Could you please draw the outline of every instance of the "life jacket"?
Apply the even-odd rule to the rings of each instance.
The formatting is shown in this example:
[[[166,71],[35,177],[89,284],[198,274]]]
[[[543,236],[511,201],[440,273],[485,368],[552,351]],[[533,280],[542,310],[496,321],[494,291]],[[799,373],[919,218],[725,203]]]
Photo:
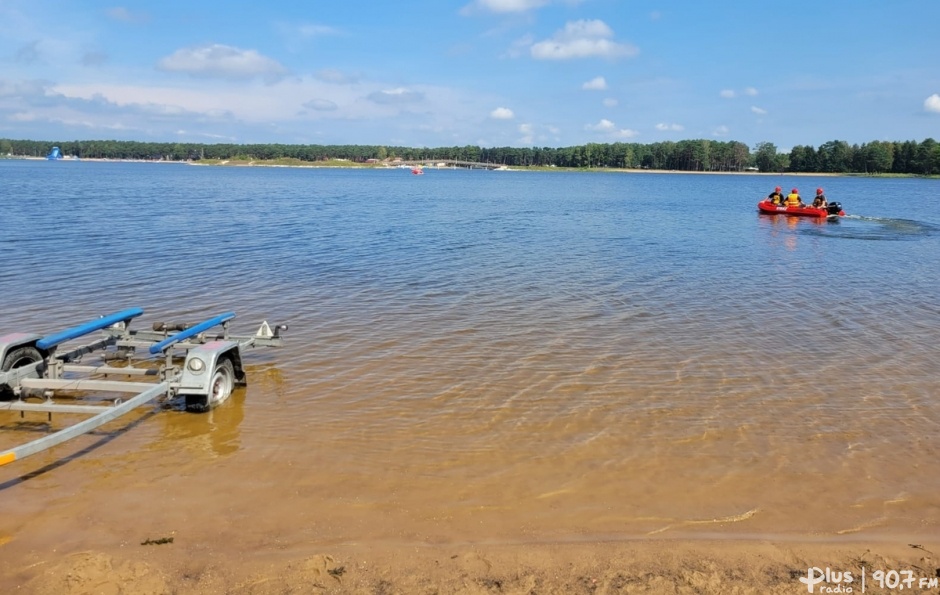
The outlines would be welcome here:
[[[783,195],[779,193],[772,193],[769,198],[770,198],[770,202],[774,205],[779,205],[782,203],[783,199]]]
[[[787,206],[799,206],[801,202],[799,194],[792,193],[787,196]]]

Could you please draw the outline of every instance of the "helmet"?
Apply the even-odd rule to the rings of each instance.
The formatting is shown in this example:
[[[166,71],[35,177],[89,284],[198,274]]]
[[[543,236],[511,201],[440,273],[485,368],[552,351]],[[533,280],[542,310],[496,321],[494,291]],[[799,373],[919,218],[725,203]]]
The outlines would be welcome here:
[[[781,192],[781,187],[777,186],[778,187],[775,187],[774,191],[777,192]]]
[[[816,190],[816,194],[819,195],[819,194],[823,194],[823,189],[821,188],[817,188]]]
[[[798,194],[799,192],[797,188],[793,188],[791,191],[791,193]]]

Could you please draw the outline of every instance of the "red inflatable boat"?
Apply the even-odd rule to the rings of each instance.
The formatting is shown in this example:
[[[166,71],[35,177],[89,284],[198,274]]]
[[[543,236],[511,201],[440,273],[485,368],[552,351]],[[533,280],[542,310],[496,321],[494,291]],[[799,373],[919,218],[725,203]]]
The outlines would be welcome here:
[[[759,212],[771,214],[782,214],[799,216],[822,217],[829,217],[844,216],[845,212],[841,209],[841,204],[837,202],[830,202],[827,208],[816,208],[809,206],[798,207],[788,206],[779,206],[772,204],[770,201],[764,200],[758,203]]]

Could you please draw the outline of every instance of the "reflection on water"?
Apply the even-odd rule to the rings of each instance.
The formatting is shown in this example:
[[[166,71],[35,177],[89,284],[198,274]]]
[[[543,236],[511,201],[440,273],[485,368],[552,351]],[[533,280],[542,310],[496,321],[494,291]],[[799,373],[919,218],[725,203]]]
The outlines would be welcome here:
[[[754,215],[765,178],[745,176],[597,175],[432,171],[418,178],[395,171],[174,168],[89,164],[94,177],[56,180],[65,170],[54,170],[0,222],[0,248],[11,264],[0,272],[0,292],[8,298],[0,329],[51,332],[94,314],[140,304],[145,326],[153,319],[195,319],[235,309],[234,333],[254,332],[261,320],[290,324],[286,348],[246,352],[249,386],[208,416],[165,410],[108,445],[0,495],[0,519],[9,513],[80,517],[103,526],[130,524],[141,508],[102,510],[86,499],[61,499],[63,489],[92,494],[115,492],[146,505],[148,517],[192,532],[220,552],[285,543],[500,541],[692,534],[890,535],[937,532],[940,516],[934,501],[940,482],[932,456],[940,450],[940,411],[936,405],[940,301],[932,180],[889,181],[910,220],[894,220],[881,202],[841,199],[847,210],[865,217],[822,219]],[[74,210],[74,219],[53,230],[55,260],[29,227],[34,203],[46,200]],[[830,196],[876,196],[877,179],[827,179]],[[225,502],[195,519],[164,498]],[[689,202],[702,195],[730,197],[690,216]],[[19,467],[42,466],[69,449],[64,448]],[[33,537],[59,535],[51,522]],[[0,467],[0,481],[18,472]],[[907,238],[902,242],[845,241]]]
[[[244,417],[244,409],[245,389],[236,388],[231,396],[225,403],[202,415],[189,414],[184,411],[185,403],[169,403],[165,414],[160,417],[163,428],[162,440],[173,443],[194,454],[216,456],[225,456],[240,449],[240,437],[239,426]]]
[[[760,212],[758,214],[760,224],[770,229],[771,237],[778,238],[782,232],[783,243],[790,252],[796,250],[798,241],[796,233],[813,233],[819,227],[834,222],[827,218],[815,217],[791,216]]]

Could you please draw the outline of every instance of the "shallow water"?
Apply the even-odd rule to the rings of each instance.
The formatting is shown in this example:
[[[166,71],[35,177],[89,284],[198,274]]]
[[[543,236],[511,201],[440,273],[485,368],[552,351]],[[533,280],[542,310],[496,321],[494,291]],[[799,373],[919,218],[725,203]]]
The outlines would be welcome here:
[[[90,436],[0,469],[0,530],[85,547],[134,538],[141,525],[183,532],[216,551],[318,542],[497,542],[691,535],[872,536],[935,534],[940,526],[940,408],[935,399],[940,351],[940,220],[935,209],[940,183],[936,180],[693,175],[550,173],[431,170],[419,178],[404,170],[194,167],[176,164],[0,161],[4,192],[0,228],[0,332],[50,332],[130,306],[146,309],[137,329],[155,320],[199,320],[234,309],[234,331],[252,333],[261,321],[290,324],[286,348],[248,352],[249,386],[209,415],[143,410]],[[810,191],[819,185],[850,214],[834,222],[758,215],[755,203],[776,184]],[[0,448],[24,442],[69,420],[0,413]]]

